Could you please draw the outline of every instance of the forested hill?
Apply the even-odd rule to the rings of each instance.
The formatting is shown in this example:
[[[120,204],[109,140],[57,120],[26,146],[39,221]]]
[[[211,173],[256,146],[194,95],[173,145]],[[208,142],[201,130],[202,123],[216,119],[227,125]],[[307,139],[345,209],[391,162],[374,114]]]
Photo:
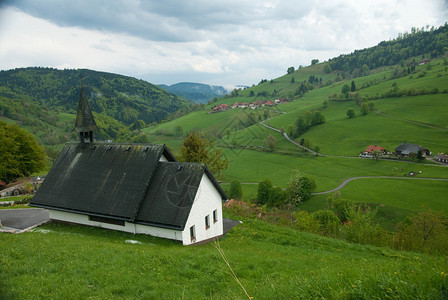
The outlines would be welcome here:
[[[448,24],[447,23],[437,28],[433,27],[429,30],[413,28],[410,33],[407,32],[399,35],[397,38],[389,41],[384,41],[373,47],[355,51],[349,55],[344,54],[330,60],[326,72],[337,71],[349,72],[356,77],[365,75],[367,71],[380,67],[396,65],[409,58],[421,55],[429,55],[430,58],[438,57],[448,51]]]
[[[210,100],[216,97],[221,97],[229,93],[224,87],[220,86],[216,86],[198,83],[183,82],[175,84],[169,86],[165,85],[158,85],[166,90],[179,96],[183,97],[196,103],[206,103]]]
[[[34,105],[38,105],[52,111],[76,113],[80,90],[80,86],[84,83],[87,96],[93,111],[99,114],[104,114],[128,125],[138,120],[142,120],[147,124],[154,122],[159,122],[174,112],[192,105],[189,101],[166,91],[145,81],[121,75],[94,71],[86,69],[68,70],[59,70],[50,68],[30,67],[4,71],[0,71],[0,97],[8,99],[19,99]],[[7,117],[15,113],[14,103],[1,103],[2,114]]]

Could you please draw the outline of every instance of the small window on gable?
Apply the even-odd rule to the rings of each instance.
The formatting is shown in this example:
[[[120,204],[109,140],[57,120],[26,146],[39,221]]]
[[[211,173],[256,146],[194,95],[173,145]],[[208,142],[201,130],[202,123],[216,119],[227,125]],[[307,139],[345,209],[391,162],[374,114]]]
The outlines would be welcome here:
[[[210,217],[208,214],[205,218],[205,227],[207,230],[210,226]]]
[[[218,220],[218,214],[217,209],[213,211],[213,221],[215,224]]]
[[[192,242],[194,242],[196,240],[195,227],[194,225],[190,227],[190,237]]]

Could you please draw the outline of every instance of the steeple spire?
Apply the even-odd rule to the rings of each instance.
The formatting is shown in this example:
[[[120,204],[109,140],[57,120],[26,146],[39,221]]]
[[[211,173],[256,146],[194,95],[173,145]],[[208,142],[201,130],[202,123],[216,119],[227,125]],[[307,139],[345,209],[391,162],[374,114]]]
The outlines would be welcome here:
[[[96,124],[85,95],[84,88],[82,84],[80,94],[77,114],[75,124],[75,131],[79,133],[81,143],[85,143],[85,139],[87,139],[87,142],[93,142],[93,131],[98,130],[98,128]]]

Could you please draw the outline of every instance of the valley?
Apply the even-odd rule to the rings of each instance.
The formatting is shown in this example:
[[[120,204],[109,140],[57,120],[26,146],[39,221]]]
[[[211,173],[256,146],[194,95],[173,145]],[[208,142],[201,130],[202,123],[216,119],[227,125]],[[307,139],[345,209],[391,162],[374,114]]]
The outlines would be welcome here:
[[[194,103],[148,83],[114,74],[91,71],[48,70],[22,69],[0,74],[0,121],[15,124],[33,134],[47,152],[47,168],[33,175],[45,175],[65,143],[76,140],[72,125],[75,118],[74,92],[82,82],[88,87],[92,109],[100,131],[97,137],[99,142],[144,143],[165,144],[177,158],[183,141],[192,131],[213,141],[228,162],[228,167],[216,179],[228,195],[235,180],[242,186],[241,204],[223,209],[224,217],[242,221],[220,240],[205,245],[184,247],[175,242],[145,235],[136,235],[90,227],[52,223],[20,235],[0,235],[0,265],[5,266],[1,276],[0,296],[30,298],[36,293],[51,298],[71,297],[76,298],[184,298],[242,299],[248,297],[275,299],[303,298],[308,299],[444,299],[448,295],[447,267],[448,164],[437,160],[448,152],[448,24],[434,31],[421,31],[322,62],[287,70],[285,75],[242,88],[207,102]],[[259,183],[268,179],[277,192],[288,191],[295,169],[315,184],[311,197],[295,206],[290,203],[259,203]],[[398,149],[404,143],[414,145],[420,150],[407,154]],[[383,150],[369,152],[368,158],[359,156],[370,146]],[[46,99],[45,90],[42,85],[57,95]],[[52,77],[64,78],[64,85],[53,81]]]

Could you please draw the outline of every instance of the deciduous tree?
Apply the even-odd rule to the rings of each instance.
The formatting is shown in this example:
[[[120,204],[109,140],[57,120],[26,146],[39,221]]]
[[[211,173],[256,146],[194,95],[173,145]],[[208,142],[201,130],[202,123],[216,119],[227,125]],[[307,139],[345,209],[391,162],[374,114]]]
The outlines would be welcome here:
[[[369,111],[368,103],[366,102],[362,102],[360,109],[362,115],[367,115]]]
[[[16,125],[10,124],[0,121],[0,180],[4,181],[8,183],[20,177],[27,176],[34,172],[42,170],[45,166],[45,158],[46,156],[43,147],[40,146],[32,135],[26,131],[20,128]]]
[[[270,134],[267,138],[266,142],[268,147],[271,151],[274,151],[276,147],[276,140],[274,136]]]
[[[316,187],[315,181],[308,178],[309,177],[302,176],[299,170],[293,170],[288,187],[289,203],[293,205],[297,205],[311,198],[312,192]]]
[[[184,162],[205,163],[210,170],[215,176],[219,176],[220,172],[228,168],[228,161],[223,155],[222,150],[215,147],[215,140],[207,137],[202,137],[200,132],[196,131],[192,131],[185,139],[179,149],[180,157],[179,155],[179,160]]]
[[[342,94],[343,94],[347,97],[345,98],[348,98],[348,94],[350,91],[350,86],[348,84],[344,84],[341,90]]]
[[[269,201],[271,190],[273,186],[271,180],[268,178],[265,179],[259,183],[258,188],[257,199],[258,201],[257,202],[261,204],[267,204]]]
[[[353,108],[348,108],[346,112],[346,114],[349,118],[353,118],[355,116],[355,112]]]

